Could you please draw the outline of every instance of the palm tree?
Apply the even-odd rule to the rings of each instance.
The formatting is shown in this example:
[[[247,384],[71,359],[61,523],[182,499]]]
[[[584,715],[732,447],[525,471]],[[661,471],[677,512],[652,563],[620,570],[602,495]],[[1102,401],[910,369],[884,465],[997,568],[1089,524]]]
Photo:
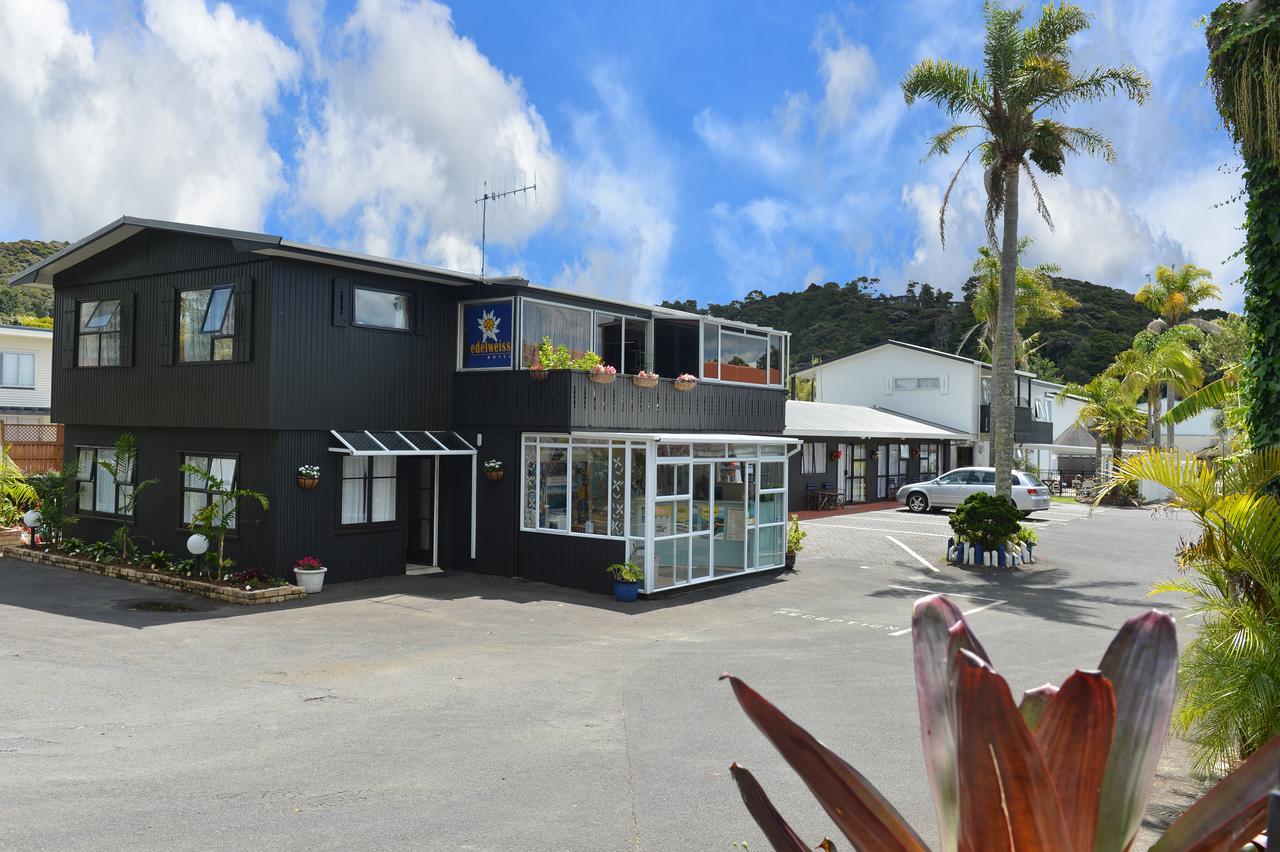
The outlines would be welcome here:
[[[1212,282],[1209,270],[1187,263],[1177,269],[1164,265],[1157,265],[1155,272],[1155,281],[1145,284],[1135,295],[1135,299],[1158,315],[1147,327],[1160,334],[1186,321],[1211,334],[1215,331],[1210,322],[1196,319],[1187,320],[1186,315],[1201,302],[1221,296],[1220,288]]]
[[[1021,369],[1030,369],[1029,358],[1038,348],[1034,344],[1036,334],[1024,339],[1017,330],[1033,320],[1056,320],[1066,309],[1078,307],[1079,303],[1066,293],[1053,287],[1051,276],[1061,270],[1057,265],[1045,263],[1030,268],[1018,264],[1016,276],[1015,330],[1016,362]],[[994,351],[995,326],[999,303],[1001,262],[999,254],[987,246],[978,246],[979,256],[972,267],[978,283],[970,302],[970,308],[976,322],[963,337],[956,351],[958,355],[972,336],[977,332],[979,352],[989,359]],[[1019,259],[1032,242],[1032,237],[1022,237],[1017,248]]]
[[[1164,265],[1157,265],[1154,275],[1155,280],[1143,286],[1135,295],[1135,300],[1149,308],[1157,317],[1146,328],[1159,335],[1182,326],[1190,325],[1207,334],[1220,333],[1220,327],[1202,319],[1186,317],[1188,313],[1204,300],[1221,297],[1221,290],[1212,282],[1209,270],[1190,264],[1184,264],[1177,269]],[[1176,400],[1177,389],[1171,386],[1167,390],[1166,408],[1171,410]],[[1175,429],[1172,422],[1167,423],[1167,445],[1174,446]]]
[[[983,6],[986,31],[982,69],[971,69],[947,60],[925,60],[913,67],[901,83],[908,106],[919,97],[942,108],[957,123],[936,135],[926,156],[947,154],[956,142],[975,130],[983,138],[967,152],[945,192],[939,221],[944,247],[946,205],[960,172],[974,152],[979,150],[987,196],[986,225],[990,245],[997,246],[996,220],[1003,216],[1003,232],[999,242],[1001,262],[1000,288],[995,335],[993,422],[996,493],[1011,495],[1011,472],[1014,461],[1015,373],[1015,316],[1020,172],[1026,173],[1041,216],[1052,226],[1051,216],[1037,187],[1032,164],[1048,175],[1061,175],[1067,154],[1089,153],[1111,161],[1116,157],[1111,143],[1096,130],[1063,124],[1043,114],[1120,92],[1136,102],[1144,102],[1151,84],[1132,66],[1093,69],[1079,76],[1070,68],[1069,38],[1089,28],[1089,16],[1074,3],[1046,3],[1036,24],[1022,29],[1022,9],[1007,9],[990,0]]]
[[[1068,383],[1058,395],[1060,402],[1070,397],[1077,397],[1085,401],[1077,416],[1076,423],[1094,436],[1096,444],[1095,465],[1095,475],[1101,475],[1102,470],[1104,430],[1103,424],[1109,410],[1113,408],[1118,398],[1124,395],[1117,380],[1106,376],[1098,376],[1086,384]]]
[[[1162,387],[1174,389],[1183,394],[1189,394],[1202,384],[1204,376],[1199,359],[1182,337],[1175,335],[1158,335],[1148,330],[1136,334],[1133,347],[1119,354],[1106,374],[1121,380],[1121,390],[1136,397],[1146,393],[1148,428],[1153,446],[1160,447],[1160,391]]]
[[[1123,443],[1128,440],[1142,440],[1147,437],[1148,429],[1147,418],[1129,395],[1121,391],[1099,413],[1095,421],[1095,428],[1111,445],[1114,465],[1123,459]]]

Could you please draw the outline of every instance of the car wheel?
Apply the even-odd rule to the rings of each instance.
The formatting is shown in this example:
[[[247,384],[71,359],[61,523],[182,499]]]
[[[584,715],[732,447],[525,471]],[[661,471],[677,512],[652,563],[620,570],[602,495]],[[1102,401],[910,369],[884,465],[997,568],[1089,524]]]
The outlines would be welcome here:
[[[1028,519],[1032,515],[1032,511],[1024,511],[1020,513],[1024,519]]]
[[[929,510],[929,502],[927,496],[921,492],[913,492],[906,498],[906,505],[909,510],[914,513],[923,513]]]

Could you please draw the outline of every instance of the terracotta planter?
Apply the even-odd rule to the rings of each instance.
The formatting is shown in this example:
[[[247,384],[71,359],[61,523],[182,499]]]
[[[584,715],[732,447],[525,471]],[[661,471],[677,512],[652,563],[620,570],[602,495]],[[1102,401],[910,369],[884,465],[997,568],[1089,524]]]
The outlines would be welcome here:
[[[500,469],[498,470],[490,470],[486,471],[486,476],[492,481],[498,481],[502,479],[506,470]]]
[[[658,383],[658,378],[652,378],[635,376],[633,379],[634,384],[641,387],[655,387]]]
[[[693,390],[696,386],[696,381],[676,381],[674,385],[677,391],[687,392]]]
[[[549,371],[542,369],[530,369],[528,372],[532,379],[536,381],[545,381],[549,376]]]
[[[297,479],[297,483],[300,488],[307,489],[315,488],[318,484],[318,479],[308,478],[299,476]]]
[[[605,372],[589,372],[588,374],[591,381],[600,384],[609,384],[615,381],[616,376],[617,375]]]

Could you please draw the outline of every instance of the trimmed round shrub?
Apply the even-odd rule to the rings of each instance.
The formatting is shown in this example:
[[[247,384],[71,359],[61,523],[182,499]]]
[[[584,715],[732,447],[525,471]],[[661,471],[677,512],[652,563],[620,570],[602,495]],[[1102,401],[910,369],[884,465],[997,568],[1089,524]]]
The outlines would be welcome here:
[[[1009,498],[992,494],[978,493],[969,496],[954,510],[949,519],[950,525],[958,539],[973,544],[980,544],[985,549],[995,549],[1000,542],[1005,542],[1017,535],[1021,526],[1021,513]]]

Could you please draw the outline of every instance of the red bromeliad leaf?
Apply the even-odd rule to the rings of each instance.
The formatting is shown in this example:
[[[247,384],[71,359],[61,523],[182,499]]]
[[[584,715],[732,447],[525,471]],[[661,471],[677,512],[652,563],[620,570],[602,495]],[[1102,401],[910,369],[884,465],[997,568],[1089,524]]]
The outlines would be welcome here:
[[[917,600],[913,610],[912,633],[918,703],[925,763],[937,814],[941,850],[952,852],[958,847],[959,806],[954,709],[952,705],[951,668],[957,647],[965,647],[985,658],[985,653],[967,626],[958,608],[943,596],[935,595]]]
[[[1041,686],[1025,692],[1019,707],[1020,714],[1030,730],[1034,732],[1040,722],[1042,716],[1050,701],[1058,691],[1058,687],[1047,683]]]
[[[1114,695],[1110,682],[1100,673],[1076,671],[1062,686],[1043,713],[1034,735],[1057,792],[1067,830],[1068,848],[1083,852],[1091,852],[1094,847],[1102,780],[1108,761],[1116,715]]]
[[[1111,643],[1100,665],[1101,672],[1110,680],[1114,693],[1116,708],[1115,732],[1103,781],[1095,845],[1096,852],[1118,852],[1130,846],[1143,814],[1168,729],[1174,696],[1177,661],[1176,632],[1173,620],[1169,615],[1154,610],[1128,620]]]
[[[1277,766],[1280,762],[1280,735],[1271,740],[1227,776],[1183,814],[1152,848],[1152,852],[1172,852],[1176,850],[1237,850],[1250,838],[1261,832],[1266,823],[1267,797],[1276,780]]]
[[[1006,682],[983,661],[967,650],[958,652],[954,667],[960,802],[959,849],[963,852],[996,852],[1000,850],[1060,850],[1067,832],[1057,794],[1037,745],[1018,712]]]
[[[790,827],[772,804],[762,788],[752,774],[734,762],[729,769],[736,782],[745,805],[774,849],[780,852],[808,852],[809,847]]]
[[[896,850],[926,850],[924,843],[897,811],[864,777],[742,681],[730,675],[722,675],[722,679],[728,679],[741,706],[748,716],[773,744],[806,784],[834,822],[857,849],[872,852]]]

